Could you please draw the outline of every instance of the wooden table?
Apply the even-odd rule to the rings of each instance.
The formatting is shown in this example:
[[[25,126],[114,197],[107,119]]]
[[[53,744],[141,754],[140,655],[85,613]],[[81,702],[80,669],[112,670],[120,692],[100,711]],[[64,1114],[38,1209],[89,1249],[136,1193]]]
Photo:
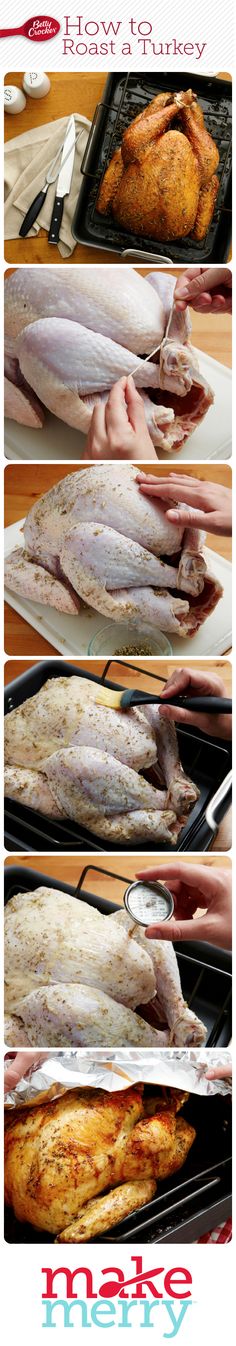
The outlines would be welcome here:
[[[40,495],[47,491],[56,483],[68,474],[68,464],[10,464],[5,471],[5,527],[25,516]],[[9,605],[5,605],[5,650],[8,655],[41,655],[57,653],[56,649],[42,637],[21,617],[9,606]],[[231,469],[227,464],[211,465],[185,465],[183,470],[193,477],[197,476],[202,480],[212,480],[231,488]],[[212,550],[230,560],[231,556],[231,539],[214,537],[210,534],[207,538],[207,543]],[[144,463],[145,471],[154,473],[156,476],[163,475],[163,465]],[[85,464],[70,464],[70,472],[85,470]],[[168,475],[173,465],[167,465],[164,470]],[[175,464],[175,470],[181,475],[182,467]]]
[[[5,141],[34,128],[76,111],[92,120],[97,103],[101,100],[107,77],[107,73],[65,73],[49,72],[52,87],[46,98],[41,100],[27,98],[25,110],[13,118],[5,113]],[[5,242],[5,262],[24,263],[58,263],[67,265],[73,263],[119,262],[119,254],[77,244],[71,258],[62,258],[58,250],[49,245],[46,232],[42,230],[37,238],[9,240]],[[5,83],[22,87],[22,74],[19,72],[7,72]],[[223,78],[231,78],[223,74]]]
[[[8,686],[12,681],[37,664],[39,660],[17,659],[9,659],[5,662],[4,671],[4,685]],[[207,671],[220,677],[224,681],[226,695],[230,698],[232,691],[232,668],[231,663],[223,659],[214,660],[210,659],[207,662]],[[160,678],[160,690],[175,668],[182,667],[183,661],[170,659],[161,661],[152,657],[151,666],[151,672]],[[105,670],[106,659],[84,659],[76,660],[70,658],[69,662],[75,669],[79,668],[100,678]],[[133,686],[134,675],[128,666],[128,661],[124,659],[122,663],[122,675],[118,676],[119,664],[114,660],[112,666],[112,680],[124,682],[124,686]],[[135,657],[131,662],[136,666],[135,683],[139,689],[150,690],[150,682],[148,678],[148,665],[144,658],[140,660],[141,667],[147,672],[142,674]],[[206,660],[188,659],[187,667],[200,672],[206,672]],[[126,671],[123,666],[127,663]]]
[[[31,868],[40,874],[44,873],[60,882],[65,882],[72,886],[76,886],[85,866],[95,865],[99,872],[103,867],[108,869],[112,875],[120,876],[122,880],[133,881],[138,871],[144,868],[148,868],[149,860],[145,854],[137,856],[100,856],[89,854],[83,857],[75,856],[50,856],[46,855],[34,856],[16,855],[7,858],[5,862],[6,866],[13,863],[22,865],[27,868]],[[116,879],[103,876],[99,873],[91,872],[85,881],[85,886],[92,892],[122,905],[125,882],[121,885]],[[196,865],[203,864],[204,866],[217,868],[222,867],[226,869],[231,868],[231,860],[226,856],[219,856],[213,855],[209,858],[205,857],[191,856],[191,864]],[[157,864],[161,866],[166,863],[167,857],[163,856],[157,856]],[[190,859],[181,855],[181,862],[188,864]],[[151,857],[150,864],[155,863],[155,857]]]

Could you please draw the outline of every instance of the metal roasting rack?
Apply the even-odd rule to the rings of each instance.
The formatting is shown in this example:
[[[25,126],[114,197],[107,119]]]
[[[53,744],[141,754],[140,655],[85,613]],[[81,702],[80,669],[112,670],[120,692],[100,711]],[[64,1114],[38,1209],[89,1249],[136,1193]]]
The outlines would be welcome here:
[[[229,776],[231,764],[231,747],[228,742],[217,743],[214,739],[189,726],[178,728],[178,736],[181,760],[185,770],[197,785],[200,791],[200,795],[172,849],[172,853],[186,851],[207,851],[232,797]],[[50,819],[23,805],[7,798],[5,802],[5,844],[8,851],[71,851],[103,853],[129,852],[133,850],[133,844],[105,842],[87,829],[66,819],[58,821]],[[146,691],[154,687],[158,691],[165,681],[162,675],[154,673],[140,666],[113,657],[106,662],[103,674],[100,678],[64,660],[44,660],[16,679],[5,689],[5,715],[41,688],[49,677],[62,677],[78,676],[115,689],[126,686],[125,675],[132,673],[133,687],[140,675],[145,678]],[[136,853],[162,853],[167,851],[167,846],[158,842],[145,843],[136,841],[135,846]],[[156,786],[157,782],[155,767],[142,774]],[[117,678],[117,667],[122,680],[118,682],[109,676],[114,668]]]
[[[81,169],[83,180],[73,223],[73,234],[77,241],[120,254],[124,258],[132,260],[152,260],[157,263],[182,262],[187,266],[192,262],[218,262],[227,260],[231,238],[231,177],[232,155],[232,91],[230,81],[191,74],[163,74],[120,73],[109,75],[105,85],[102,102],[96,107]],[[157,93],[165,91],[174,92],[191,87],[198,97],[204,114],[206,128],[215,140],[219,150],[220,160],[217,172],[220,185],[213,218],[206,237],[199,243],[190,237],[165,243],[121,230],[111,216],[101,216],[97,210],[97,197],[101,180],[115,150],[120,146],[123,133],[134,117],[140,114]]]

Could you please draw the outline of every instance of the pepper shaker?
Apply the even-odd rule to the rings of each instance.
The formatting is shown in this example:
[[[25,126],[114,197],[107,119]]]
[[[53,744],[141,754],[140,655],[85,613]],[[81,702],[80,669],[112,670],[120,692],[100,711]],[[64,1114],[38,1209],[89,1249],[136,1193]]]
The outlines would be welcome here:
[[[23,76],[23,87],[25,94],[34,99],[39,99],[45,97],[48,93],[51,87],[49,77],[45,72],[40,71],[38,72],[25,72]]]

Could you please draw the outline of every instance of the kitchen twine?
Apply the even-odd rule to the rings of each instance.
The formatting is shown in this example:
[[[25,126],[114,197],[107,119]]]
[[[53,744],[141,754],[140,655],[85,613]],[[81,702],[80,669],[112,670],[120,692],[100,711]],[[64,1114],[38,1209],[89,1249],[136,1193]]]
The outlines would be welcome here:
[[[173,304],[171,308],[168,321],[165,335],[164,340],[167,340],[172,319],[174,311],[175,305]],[[162,341],[152,352],[147,355],[143,361],[145,363],[151,360],[153,356],[159,352],[163,343]],[[140,366],[138,363],[132,372],[132,378],[139,370]]]

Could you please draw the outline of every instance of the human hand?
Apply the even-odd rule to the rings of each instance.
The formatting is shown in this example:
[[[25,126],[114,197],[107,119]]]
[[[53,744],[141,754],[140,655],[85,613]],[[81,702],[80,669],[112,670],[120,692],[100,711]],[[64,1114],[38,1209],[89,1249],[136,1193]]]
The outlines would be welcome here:
[[[86,443],[86,460],[123,459],[141,459],[156,460],[155,450],[147,428],[143,400],[136,388],[132,376],[120,379],[112,388],[106,402],[98,401],[94,409]]]
[[[222,679],[210,671],[200,672],[186,667],[182,668],[176,668],[168,679],[162,692],[163,703],[159,708],[160,718],[175,721],[175,723],[195,725],[198,729],[219,739],[232,739],[232,716],[227,714],[209,715],[205,713],[197,713],[181,707],[165,704],[168,696],[185,696],[196,695],[224,697],[226,692]]]
[[[232,1065],[229,1064],[220,1066],[214,1069],[210,1068],[205,1072],[205,1078],[210,1080],[231,1079],[232,1077]]]
[[[10,1059],[4,1072],[4,1094],[10,1090],[15,1089],[20,1080],[30,1069],[33,1065],[37,1066],[47,1057],[48,1053],[42,1052],[35,1050],[29,1051],[20,1051],[16,1053],[15,1057]]]
[[[226,949],[232,948],[231,875],[227,869],[219,869],[209,865],[198,864],[192,865],[178,860],[138,871],[137,879],[148,880],[159,879],[166,883],[172,894],[174,902],[174,915],[170,920],[148,927],[145,932],[147,939],[162,939],[168,941],[200,940],[205,941]],[[195,913],[199,908],[203,908],[201,916],[195,917]]]
[[[226,312],[232,313],[232,271],[226,267],[214,267],[206,268],[195,266],[186,269],[177,280],[174,295],[174,301],[178,311],[184,311],[188,304],[197,312],[219,314]]]
[[[161,502],[166,504],[166,517],[174,524],[181,524],[186,527],[203,529],[215,535],[232,536],[232,498],[230,489],[215,482],[205,481],[183,474],[171,473],[158,478],[151,475],[139,472],[136,479],[141,492],[152,497],[153,501]],[[179,504],[173,503],[176,495]]]

